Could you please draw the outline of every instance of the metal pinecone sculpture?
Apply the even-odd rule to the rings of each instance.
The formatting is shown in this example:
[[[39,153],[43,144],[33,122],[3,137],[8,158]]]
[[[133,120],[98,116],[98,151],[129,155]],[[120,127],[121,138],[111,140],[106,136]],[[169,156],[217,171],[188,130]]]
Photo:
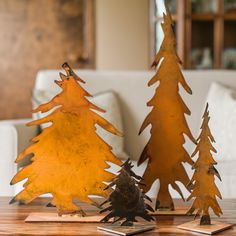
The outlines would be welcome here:
[[[120,170],[118,175],[114,179],[105,189],[112,189],[113,185],[115,188],[112,192],[107,200],[101,204],[101,206],[109,202],[111,204],[106,208],[99,212],[102,213],[108,211],[111,212],[100,221],[103,222],[108,222],[112,218],[114,219],[113,222],[114,223],[118,221],[124,220],[120,226],[132,226],[133,222],[137,222],[136,217],[141,217],[148,221],[155,220],[149,213],[149,211],[154,211],[151,206],[144,202],[146,198],[149,202],[151,199],[143,193],[139,186],[139,185],[143,183],[138,182],[143,179],[132,171],[133,166],[129,158],[122,166],[121,170]]]

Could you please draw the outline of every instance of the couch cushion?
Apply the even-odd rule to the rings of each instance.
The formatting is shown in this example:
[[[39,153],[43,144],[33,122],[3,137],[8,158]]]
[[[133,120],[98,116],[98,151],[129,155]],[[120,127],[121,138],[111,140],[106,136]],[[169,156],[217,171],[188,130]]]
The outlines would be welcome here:
[[[123,126],[121,113],[118,98],[114,92],[108,91],[109,92],[100,93],[91,98],[87,99],[99,107],[107,111],[104,113],[96,112],[111,123],[118,129],[122,132],[124,131]],[[113,152],[118,158],[123,159],[127,159],[128,157],[124,150],[124,138],[116,136],[108,132],[99,126],[97,126],[97,134],[106,142],[113,148]],[[44,103],[50,101],[56,94],[51,91],[46,91],[34,89],[33,94],[33,99],[32,97],[33,109]],[[33,114],[33,118],[36,119],[42,118],[52,112],[53,110],[45,113],[41,113]],[[42,124],[41,127],[43,129],[50,125],[50,123]]]
[[[235,146],[236,140],[236,90],[225,86],[219,83],[212,83],[208,93],[207,100],[209,104],[209,110],[211,119],[209,123],[212,133],[216,141],[214,145],[218,153],[216,155],[218,162],[223,161],[229,161],[236,160],[236,144]]]

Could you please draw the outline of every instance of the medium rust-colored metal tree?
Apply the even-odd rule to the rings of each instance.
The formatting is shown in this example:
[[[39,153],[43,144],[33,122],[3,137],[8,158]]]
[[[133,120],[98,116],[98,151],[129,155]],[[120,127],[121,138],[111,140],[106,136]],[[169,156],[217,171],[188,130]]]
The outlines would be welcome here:
[[[108,211],[112,211],[100,221],[104,222],[108,222],[111,218],[115,218],[114,219],[113,223],[121,220],[125,219],[121,225],[124,226],[133,225],[133,222],[136,222],[136,217],[141,217],[148,221],[155,220],[149,213],[149,211],[153,211],[152,207],[146,203],[145,204],[145,199],[151,201],[151,199],[143,193],[139,186],[140,184],[141,177],[135,174],[132,170],[133,165],[129,159],[122,166],[120,172],[116,178],[107,186],[105,190],[114,186],[116,187],[112,192],[109,197],[102,205],[103,205],[109,202],[110,204],[109,206],[101,211],[101,213]]]
[[[188,188],[189,179],[182,163],[187,162],[192,166],[193,162],[183,145],[185,143],[184,134],[189,137],[191,141],[195,143],[195,140],[191,133],[184,114],[190,115],[191,113],[183,101],[179,93],[179,86],[180,84],[187,93],[192,94],[191,90],[184,78],[179,65],[181,62],[176,52],[176,46],[175,37],[173,31],[173,22],[168,8],[166,5],[166,14],[164,14],[164,21],[161,25],[164,33],[164,39],[159,51],[156,56],[152,66],[158,67],[157,71],[153,78],[149,81],[148,86],[151,86],[158,82],[159,84],[153,97],[147,104],[149,106],[153,108],[146,118],[141,126],[140,133],[148,126],[151,125],[151,136],[140,157],[138,163],[139,165],[148,160],[148,164],[143,177],[146,184],[145,191],[150,189],[155,180],[159,179],[160,183],[160,189],[156,201],[156,209],[169,210],[174,210],[174,204],[169,191],[169,185],[183,197],[181,190],[176,182],[178,181]]]
[[[203,122],[201,128],[201,132],[197,140],[198,141],[197,146],[195,150],[192,155],[193,158],[198,153],[198,159],[192,167],[195,171],[192,178],[190,184],[194,187],[192,192],[187,200],[194,198],[194,201],[188,213],[191,214],[195,211],[197,211],[196,215],[202,214],[200,222],[201,225],[210,225],[211,223],[209,212],[210,207],[218,217],[222,213],[221,209],[217,201],[216,196],[222,198],[220,193],[214,181],[216,176],[221,179],[219,174],[214,166],[218,163],[212,158],[212,152],[216,153],[216,149],[212,146],[212,142],[215,142],[208,125],[210,119],[209,114],[208,107],[208,103],[203,116]]]
[[[119,165],[123,164],[114,155],[111,150],[112,148],[107,144],[97,135],[95,125],[99,125],[106,130],[116,135],[122,134],[116,129],[106,120],[93,111],[106,112],[92,103],[85,97],[92,97],[88,92],[81,87],[79,83],[86,83],[74,73],[66,62],[62,66],[66,72],[66,75],[60,73],[61,80],[54,82],[63,90],[49,102],[41,105],[32,112],[47,112],[54,109],[50,114],[40,119],[31,122],[26,125],[39,125],[44,123],[51,122],[50,126],[44,129],[42,133],[32,139],[33,144],[25,149],[16,159],[16,164],[30,154],[33,154],[32,163],[20,170],[12,179],[11,184],[27,179],[23,190],[12,199],[11,203],[17,201],[27,204],[40,195],[47,193],[51,193],[53,197],[52,204],[56,206],[59,214],[74,213],[84,213],[78,204],[73,201],[77,199],[84,202],[93,203],[88,195],[98,195],[106,197],[108,193],[104,192],[105,185],[103,181],[109,182],[115,175],[104,170],[110,166],[105,162],[108,161]]]

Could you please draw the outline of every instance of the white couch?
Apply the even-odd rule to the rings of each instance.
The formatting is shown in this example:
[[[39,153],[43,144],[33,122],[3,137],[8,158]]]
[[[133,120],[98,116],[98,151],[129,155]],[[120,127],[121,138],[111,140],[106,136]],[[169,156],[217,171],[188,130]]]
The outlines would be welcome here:
[[[142,150],[148,139],[149,135],[148,129],[139,137],[138,132],[141,125],[149,110],[145,103],[154,95],[155,86],[147,87],[147,83],[153,75],[154,71],[103,71],[81,70],[75,72],[87,82],[84,86],[90,93],[95,94],[99,92],[103,92],[109,90],[113,90],[118,94],[120,101],[124,123],[125,145],[126,151],[132,160],[137,160]],[[17,190],[16,186],[9,186],[9,181],[16,171],[16,167],[13,162],[18,152],[23,150],[28,144],[28,140],[38,133],[38,127],[26,127],[25,124],[28,120],[24,119],[21,120],[0,121],[0,183],[1,181],[0,195],[14,195]],[[201,120],[202,112],[205,106],[206,98],[210,85],[214,80],[236,88],[236,72],[230,71],[184,71],[184,75],[188,83],[193,91],[193,95],[191,96],[181,90],[183,99],[192,112],[191,116],[186,118],[194,135],[197,136],[199,132],[199,127]],[[229,164],[222,159],[224,154],[218,153],[215,157],[218,162],[217,168],[221,174],[223,181],[222,183],[217,182],[224,197],[236,197],[236,190],[235,186],[236,180],[236,153],[231,154],[235,159]],[[59,91],[58,86],[54,83],[54,79],[58,78],[59,71],[53,70],[43,70],[38,73],[35,82],[35,88],[43,90],[51,90],[55,93]],[[145,165],[137,168],[135,165],[135,170],[139,174],[143,173]],[[187,141],[185,147],[191,154],[193,146]],[[189,167],[186,167],[190,176],[192,172]],[[151,194],[156,194],[154,188]],[[174,196],[178,196],[174,192]]]

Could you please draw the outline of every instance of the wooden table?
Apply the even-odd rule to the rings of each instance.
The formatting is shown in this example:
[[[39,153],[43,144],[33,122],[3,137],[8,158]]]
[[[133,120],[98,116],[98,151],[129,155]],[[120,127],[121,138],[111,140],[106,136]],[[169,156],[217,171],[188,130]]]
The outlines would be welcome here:
[[[32,203],[28,205],[24,206],[20,206],[16,204],[12,205],[8,204],[10,198],[2,197],[0,200],[0,235],[92,235],[90,236],[99,235],[112,235],[97,230],[97,226],[100,224],[82,223],[25,223],[24,220],[30,212],[51,212],[55,211],[55,208],[48,208],[44,205],[50,200],[40,198],[36,200]],[[184,231],[176,228],[176,226],[185,222],[190,221],[194,218],[193,217],[187,216],[158,216],[156,222],[157,228],[155,230],[141,234],[139,235],[163,235],[167,236],[172,235],[201,235],[201,234]],[[221,204],[224,214],[219,220],[220,221],[236,224],[236,199],[226,200],[221,201]],[[236,227],[216,235],[236,235]],[[82,204],[83,209],[92,211],[96,209],[91,206],[86,205]],[[175,201],[177,205],[183,205],[182,201],[176,199]]]

